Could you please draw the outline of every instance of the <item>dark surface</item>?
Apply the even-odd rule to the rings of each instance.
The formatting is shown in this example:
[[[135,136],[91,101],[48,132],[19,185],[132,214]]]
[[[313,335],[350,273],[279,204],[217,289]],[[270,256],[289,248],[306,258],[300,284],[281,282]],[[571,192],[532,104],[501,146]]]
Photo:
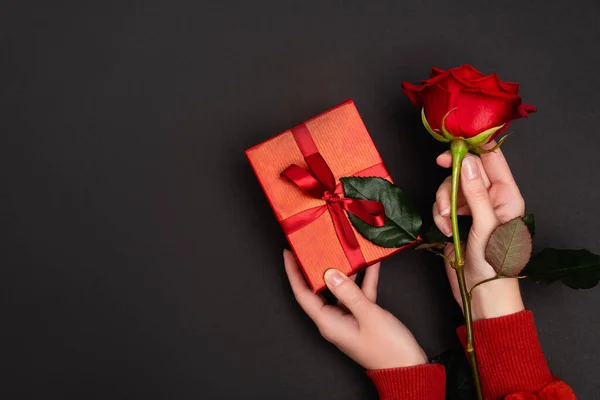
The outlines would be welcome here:
[[[540,108],[529,120],[515,123],[505,151],[539,229],[534,245],[600,250],[597,225],[600,218],[598,152],[600,148],[599,2],[565,2],[359,2],[247,2],[206,6],[197,1],[82,2],[22,1],[4,5],[0,18],[0,146],[2,259],[1,388],[3,398],[376,399],[376,393],[361,369],[321,338],[293,300],[282,266],[281,252],[286,242],[242,151],[346,99],[353,98],[393,176],[427,216],[437,187],[446,173],[434,165],[438,147],[420,125],[419,115],[400,91],[400,82],[422,80],[433,65],[445,68],[469,62],[485,72],[498,72],[503,79],[521,82],[524,100]],[[523,283],[526,305],[535,312],[541,340],[553,372],[571,384],[581,399],[597,399],[600,393],[600,349],[598,345],[600,288],[577,292],[558,284],[543,286]],[[454,328],[460,320],[438,259],[408,251],[385,261],[380,288],[380,302],[408,325],[431,357],[456,344]]]

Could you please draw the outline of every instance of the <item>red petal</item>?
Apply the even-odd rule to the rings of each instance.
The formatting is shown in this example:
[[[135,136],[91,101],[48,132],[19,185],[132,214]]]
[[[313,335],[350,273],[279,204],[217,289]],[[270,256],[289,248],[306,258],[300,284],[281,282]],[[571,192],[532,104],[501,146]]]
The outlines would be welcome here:
[[[430,73],[430,77],[433,78],[439,75],[446,73],[446,71],[442,69],[435,67],[434,66]]]
[[[506,92],[499,79],[496,73],[491,75],[470,81],[473,85],[479,88],[484,89],[491,91],[499,91]]]
[[[424,87],[419,87],[408,82],[402,82],[401,86],[403,91],[407,96],[413,104],[416,107],[420,108],[422,107],[422,103],[420,98],[419,93],[423,88]]]
[[[454,74],[462,79],[471,80],[481,78],[487,76],[470,65],[466,64],[450,70],[448,70],[453,72]]]
[[[517,111],[521,117],[528,117],[529,114],[532,113],[536,112],[537,110],[535,106],[524,104],[520,104]]]
[[[441,129],[441,123],[443,118],[451,108],[451,104],[452,94],[438,84],[431,86],[424,89],[420,94],[422,102],[425,108],[426,117],[432,129]],[[456,124],[452,127],[456,130]],[[446,122],[448,128],[448,123],[449,117]]]
[[[499,91],[510,94],[514,95],[518,95],[519,91],[519,84],[510,82],[502,82],[498,75],[494,73],[494,74],[481,78],[471,81],[474,85],[483,89],[491,91]]]
[[[462,77],[461,77],[460,73],[456,73],[454,70],[450,70],[448,76],[455,80],[454,81],[458,82],[458,87],[462,89],[479,89],[479,87],[474,83],[475,79],[469,79]],[[448,85],[450,91],[454,90],[453,89],[451,85]]]
[[[489,94],[482,91],[463,91],[457,94],[455,101],[456,113],[462,132],[465,137],[472,137],[486,130],[509,122],[514,119],[521,117],[518,110],[522,100],[518,97],[501,97]]]
[[[500,81],[501,84],[507,92],[513,94],[518,95],[519,93],[520,85],[517,83]]]
[[[468,80],[461,77],[457,73],[450,69],[448,76],[448,83],[444,84],[446,88],[451,91],[456,90],[456,91],[460,90],[464,88],[470,88],[477,89],[477,87]]]
[[[495,91],[491,91],[484,89],[480,89],[476,90],[479,91],[485,94],[495,97],[507,99],[511,100],[514,99],[521,99],[520,96],[514,94],[503,92]]]
[[[437,75],[426,80],[421,81],[422,84],[427,85],[432,85],[435,83],[443,81],[448,78],[448,72],[447,74],[444,70],[444,73]]]
[[[491,86],[488,87],[486,86],[485,89],[502,91],[511,94],[518,95],[519,91],[519,83],[507,82],[502,81],[496,73],[471,81],[478,84],[483,81],[486,85],[490,85],[490,83],[486,81],[493,78],[495,81],[495,85],[498,89],[491,89]]]

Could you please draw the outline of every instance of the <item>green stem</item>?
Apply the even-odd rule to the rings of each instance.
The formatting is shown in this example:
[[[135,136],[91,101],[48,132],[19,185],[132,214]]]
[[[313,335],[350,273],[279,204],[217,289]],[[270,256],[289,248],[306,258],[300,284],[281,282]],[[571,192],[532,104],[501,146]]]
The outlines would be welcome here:
[[[468,152],[468,145],[464,140],[456,139],[451,142],[452,164],[452,181],[451,204],[451,215],[453,238],[455,254],[454,268],[456,272],[464,312],[467,342],[466,350],[472,370],[474,382],[478,400],[483,400],[483,399],[474,346],[470,298],[465,279],[464,268],[464,261],[459,233],[457,207],[458,209],[458,194],[462,161]]]
[[[461,241],[459,234],[458,217],[457,209],[458,207],[458,194],[462,161],[468,152],[467,144],[462,140],[458,139],[451,142],[452,163],[452,181],[451,204],[451,216],[453,239],[455,250],[455,262],[456,266],[464,267],[464,262],[462,254]]]

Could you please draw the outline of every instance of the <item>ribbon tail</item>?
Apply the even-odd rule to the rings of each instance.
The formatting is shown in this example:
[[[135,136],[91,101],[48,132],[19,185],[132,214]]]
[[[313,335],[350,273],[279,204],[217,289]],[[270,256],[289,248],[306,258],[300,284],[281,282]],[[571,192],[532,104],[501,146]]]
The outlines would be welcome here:
[[[342,206],[345,210],[354,215],[366,223],[373,226],[380,227],[384,226],[386,221],[384,205],[380,202],[369,200],[360,200],[345,198],[343,200]]]
[[[332,217],[336,232],[338,233],[338,237],[343,244],[352,249],[358,249],[359,245],[353,230],[350,222],[344,212],[340,204],[341,203],[334,203],[327,206]]]
[[[351,224],[340,203],[333,203],[327,205],[330,214],[334,225],[335,230],[343,250],[353,270],[360,269],[366,265],[366,261],[360,249],[359,244]]]
[[[291,216],[279,222],[287,236],[303,228],[313,222],[323,214],[327,209],[327,205],[324,205],[312,208],[311,208]]]

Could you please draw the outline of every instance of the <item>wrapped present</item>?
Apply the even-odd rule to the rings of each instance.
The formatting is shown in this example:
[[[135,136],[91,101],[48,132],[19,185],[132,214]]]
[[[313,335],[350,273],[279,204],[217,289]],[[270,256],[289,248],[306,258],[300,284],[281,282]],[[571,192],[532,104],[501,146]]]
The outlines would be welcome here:
[[[378,246],[361,236],[351,224],[346,213],[351,213],[370,225],[381,226],[386,222],[382,203],[369,200],[361,200],[344,197],[339,178],[352,176],[379,177],[392,181],[352,100],[349,100],[293,128],[247,150],[246,154],[311,288],[315,293],[325,288],[324,273],[328,268],[335,268],[351,275],[409,246],[398,248],[386,248]]]

